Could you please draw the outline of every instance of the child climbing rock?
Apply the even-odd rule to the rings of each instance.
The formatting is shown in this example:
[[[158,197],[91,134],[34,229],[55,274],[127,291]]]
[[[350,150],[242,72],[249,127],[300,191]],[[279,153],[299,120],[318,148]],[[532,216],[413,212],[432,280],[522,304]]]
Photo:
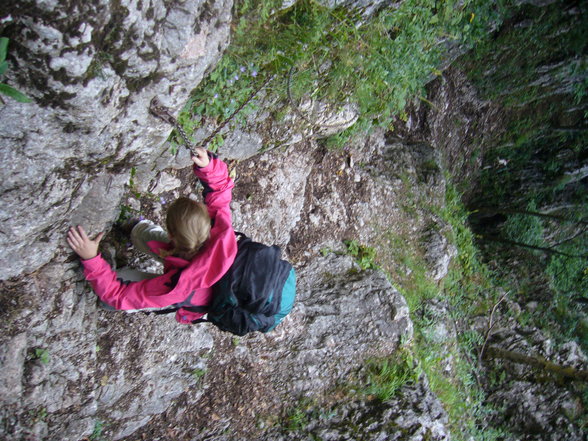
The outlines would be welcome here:
[[[159,227],[148,221],[141,221],[132,230],[131,237],[136,248],[164,261],[164,274],[159,276],[136,272],[130,277],[124,277],[124,273],[116,273],[97,251],[103,232],[92,241],[81,226],[69,230],[67,240],[70,246],[81,257],[85,276],[102,302],[118,310],[132,310],[152,308],[177,307],[176,318],[178,322],[188,324],[201,317],[202,313],[185,310],[181,307],[209,305],[212,300],[212,286],[227,272],[234,260],[237,252],[237,242],[233,228],[229,205],[234,184],[228,175],[226,164],[203,148],[197,148],[193,157],[194,172],[204,186],[204,205],[187,198],[180,198],[170,205],[166,220],[167,234]]]

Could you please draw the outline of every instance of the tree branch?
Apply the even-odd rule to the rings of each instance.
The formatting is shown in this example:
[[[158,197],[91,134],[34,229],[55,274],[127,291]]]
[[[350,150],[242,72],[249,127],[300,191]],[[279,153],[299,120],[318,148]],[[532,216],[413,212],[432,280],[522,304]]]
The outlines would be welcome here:
[[[569,242],[582,235],[588,231],[585,227],[584,229],[572,236],[553,245],[552,245],[548,248],[552,249],[557,247],[565,243]]]
[[[547,254],[554,255],[561,255],[566,257],[575,258],[588,258],[588,254],[579,255],[571,254],[559,251],[551,248],[532,245],[523,243],[501,238],[496,236],[481,236],[482,240],[506,244],[541,251]]]
[[[551,362],[540,356],[528,356],[515,352],[506,350],[492,346],[487,348],[486,354],[486,358],[497,358],[531,366],[563,377],[578,381],[588,381],[588,371],[559,365]]]
[[[482,347],[479,354],[478,359],[478,364],[480,367],[482,359],[484,356],[486,347],[490,337],[491,336],[491,332],[495,324],[493,320],[495,312],[498,307],[506,298],[508,294],[504,293],[498,301],[493,307],[489,319],[488,326],[487,330],[485,334],[485,339]]]
[[[570,222],[579,224],[584,225],[588,225],[588,220],[582,219],[571,219],[567,217],[526,210],[512,209],[506,209],[495,207],[482,207],[474,210],[469,216],[473,216],[477,214],[520,214],[534,216],[554,220],[565,222]]]

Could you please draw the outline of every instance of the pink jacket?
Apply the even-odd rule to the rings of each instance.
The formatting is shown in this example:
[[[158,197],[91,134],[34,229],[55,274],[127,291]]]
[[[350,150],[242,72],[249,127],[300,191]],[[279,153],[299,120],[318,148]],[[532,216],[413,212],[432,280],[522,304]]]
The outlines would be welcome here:
[[[231,200],[231,190],[235,185],[228,175],[226,164],[216,157],[211,157],[210,164],[203,168],[194,167],[194,172],[204,186],[205,201],[210,216],[213,223],[208,241],[195,257],[190,261],[171,256],[164,259],[164,274],[155,278],[136,282],[122,282],[100,254],[94,258],[82,261],[85,276],[101,300],[119,310],[129,310],[149,308],[160,308],[172,305],[208,305],[212,300],[212,287],[228,270],[235,258],[237,251],[237,244],[233,228],[229,204]],[[176,314],[176,321],[188,324],[204,315],[180,308]],[[152,241],[147,244],[156,253],[162,249],[169,249],[170,245],[162,242]]]

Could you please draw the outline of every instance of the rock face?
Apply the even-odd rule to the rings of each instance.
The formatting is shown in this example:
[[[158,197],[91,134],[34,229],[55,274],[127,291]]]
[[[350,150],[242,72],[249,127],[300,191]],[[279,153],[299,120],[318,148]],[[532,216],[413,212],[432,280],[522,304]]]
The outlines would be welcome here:
[[[327,441],[381,440],[442,441],[451,439],[446,426],[447,422],[447,416],[438,399],[430,390],[423,378],[418,384],[403,387],[397,397],[384,402],[376,400],[366,401],[354,401],[333,406],[323,413],[328,416],[321,418],[312,418],[308,425],[301,430],[284,434],[277,431],[266,433],[263,439],[272,440],[304,440],[316,438]]]
[[[21,104],[8,99],[1,110],[0,147],[3,177],[1,185],[1,226],[0,245],[3,250],[0,262],[3,278],[31,272],[48,261],[63,244],[63,232],[70,223],[84,223],[93,231],[101,230],[116,217],[117,208],[132,166],[151,167],[162,151],[163,142],[171,128],[148,113],[149,101],[156,95],[171,109],[180,109],[189,93],[201,80],[206,70],[215,64],[228,42],[231,0],[207,1],[196,0],[140,2],[124,0],[120,2],[46,1],[31,2],[26,8],[16,4],[2,6],[2,35],[10,38],[8,82],[33,98],[33,103]]]
[[[188,391],[163,415],[129,439],[145,436],[151,439],[166,439],[166,423],[173,421],[173,439],[224,439],[273,440],[285,429],[286,422],[276,419],[286,403],[330,395],[336,386],[345,387],[346,383],[352,387],[357,372],[370,357],[386,356],[397,348],[401,338],[411,338],[412,330],[405,301],[380,272],[360,272],[350,257],[333,255],[317,259],[299,271],[297,303],[291,315],[272,333],[266,335],[256,334],[237,339],[207,327],[215,339],[215,354],[209,362],[202,380],[194,387],[204,393],[195,400],[195,391]],[[417,414],[426,413],[424,406]]]

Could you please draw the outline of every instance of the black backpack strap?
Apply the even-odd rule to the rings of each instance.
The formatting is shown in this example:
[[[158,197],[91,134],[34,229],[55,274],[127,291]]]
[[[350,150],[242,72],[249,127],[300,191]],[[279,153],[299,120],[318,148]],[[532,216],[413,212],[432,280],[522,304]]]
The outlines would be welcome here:
[[[209,308],[205,306],[178,306],[160,310],[148,311],[144,311],[145,314],[152,314],[161,315],[173,313],[177,311],[182,308],[188,311],[198,313],[207,313],[209,310]]]
[[[188,311],[198,313],[205,313],[209,312],[209,307],[205,306],[183,306],[182,308]]]
[[[194,320],[190,323],[195,324],[204,323],[211,322],[207,319],[201,318],[199,319]]]
[[[142,311],[143,313],[147,315],[151,314],[160,315],[168,314],[176,312],[179,308],[180,307],[172,307],[174,308],[169,308],[160,310],[146,311]]]

